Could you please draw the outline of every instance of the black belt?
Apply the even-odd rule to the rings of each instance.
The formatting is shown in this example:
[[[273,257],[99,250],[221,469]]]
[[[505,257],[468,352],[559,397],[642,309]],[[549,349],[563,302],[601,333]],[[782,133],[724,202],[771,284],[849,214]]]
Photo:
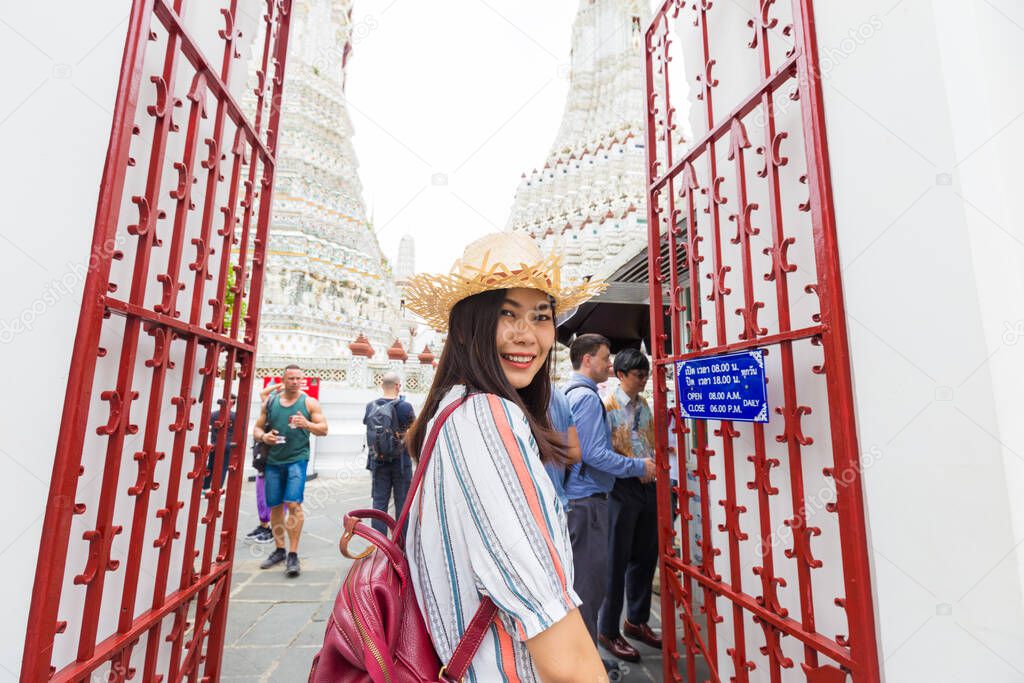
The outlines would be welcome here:
[[[583,498],[583,500],[594,498],[597,499],[607,500],[610,494],[607,493],[595,493],[590,495]]]

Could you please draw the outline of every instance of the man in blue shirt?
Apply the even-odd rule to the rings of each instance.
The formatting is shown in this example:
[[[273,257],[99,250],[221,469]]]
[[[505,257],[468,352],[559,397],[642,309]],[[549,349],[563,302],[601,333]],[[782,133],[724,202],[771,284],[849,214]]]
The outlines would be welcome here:
[[[605,595],[608,572],[608,498],[617,478],[640,477],[650,481],[655,475],[655,464],[651,458],[631,458],[613,451],[610,426],[596,386],[608,379],[611,368],[609,340],[599,334],[584,334],[576,338],[570,347],[570,358],[574,372],[564,391],[569,400],[581,447],[582,462],[569,468],[566,475],[565,492],[569,500],[568,523],[574,558],[574,589],[583,601],[580,612],[593,638],[597,641],[597,617]]]

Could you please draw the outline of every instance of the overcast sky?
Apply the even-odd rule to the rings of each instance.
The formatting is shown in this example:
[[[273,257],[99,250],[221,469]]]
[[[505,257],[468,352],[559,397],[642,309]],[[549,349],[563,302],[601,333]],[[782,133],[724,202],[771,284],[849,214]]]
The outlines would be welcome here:
[[[471,238],[504,228],[521,173],[542,164],[559,126],[567,89],[571,26],[579,0],[356,0],[354,8],[354,51],[349,61],[347,92],[367,210],[373,213],[383,252],[393,261],[401,235],[410,234],[415,237],[417,271],[446,271]]]

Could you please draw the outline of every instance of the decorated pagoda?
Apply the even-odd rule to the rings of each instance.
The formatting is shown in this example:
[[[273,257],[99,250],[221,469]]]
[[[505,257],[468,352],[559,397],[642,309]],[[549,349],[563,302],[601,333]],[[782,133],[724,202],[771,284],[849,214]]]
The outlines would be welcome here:
[[[261,368],[279,368],[288,362],[299,362],[308,371],[323,370],[350,356],[349,346],[361,333],[372,347],[382,352],[395,340],[399,301],[394,279],[365,211],[352,138],[353,130],[345,102],[346,65],[352,46],[351,0],[295,0],[292,6],[292,39],[289,44],[288,81],[282,108],[282,138],[276,175],[273,219],[271,223],[259,346]]]
[[[541,168],[522,175],[506,229],[525,231],[539,241],[545,253],[558,245],[566,255],[564,276],[572,282],[601,271],[603,265],[646,244],[646,213],[644,195],[643,29],[651,17],[647,2],[639,0],[582,0],[573,25],[570,84],[560,129]]]

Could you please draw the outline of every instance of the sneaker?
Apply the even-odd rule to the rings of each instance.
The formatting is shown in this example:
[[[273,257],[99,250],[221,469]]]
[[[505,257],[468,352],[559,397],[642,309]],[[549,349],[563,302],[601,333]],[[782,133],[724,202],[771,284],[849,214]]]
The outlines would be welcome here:
[[[254,542],[263,544],[274,542],[274,536],[270,527],[265,527],[261,526],[258,534],[253,538]]]
[[[289,577],[298,577],[301,571],[297,553],[289,552],[287,556],[285,574]]]
[[[286,559],[286,553],[284,549],[279,547],[274,550],[260,565],[260,569],[268,569],[282,562]]]
[[[263,530],[267,528],[262,525],[261,524],[244,536],[248,540],[255,540],[261,536]]]

